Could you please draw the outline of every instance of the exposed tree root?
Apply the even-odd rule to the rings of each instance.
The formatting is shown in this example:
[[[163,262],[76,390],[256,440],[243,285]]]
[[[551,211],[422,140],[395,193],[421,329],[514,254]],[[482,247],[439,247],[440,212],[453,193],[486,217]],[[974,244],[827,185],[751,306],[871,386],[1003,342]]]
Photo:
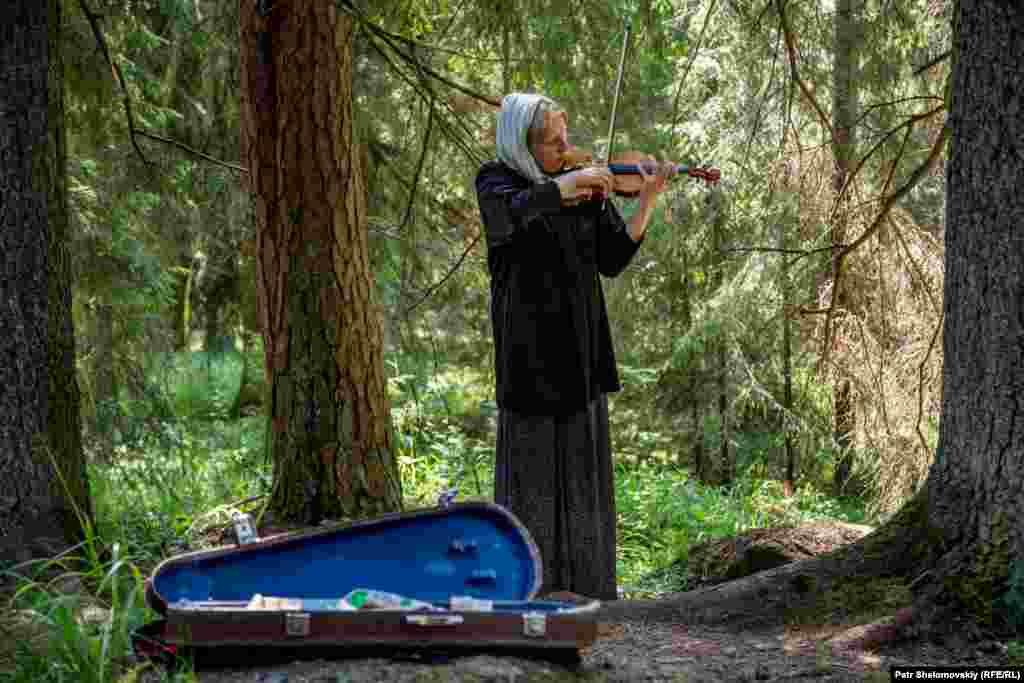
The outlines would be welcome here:
[[[912,624],[915,618],[915,614],[912,606],[899,610],[893,615],[859,626],[847,630],[829,639],[828,643],[834,653],[874,650],[883,645],[903,639],[906,635],[906,628]]]
[[[768,628],[797,624],[843,624],[852,626],[828,641],[835,650],[868,650],[904,638],[940,638],[959,630],[976,640],[995,625],[983,605],[991,609],[994,580],[989,565],[998,560],[981,556],[967,573],[975,583],[966,588],[949,589],[964,575],[963,563],[950,559],[965,553],[945,553],[941,536],[928,525],[926,490],[922,491],[891,520],[861,540],[827,554],[789,564],[726,583],[659,600],[625,600],[604,604],[600,618],[611,621],[639,619],[680,623],[716,624],[745,629]],[[973,602],[963,597],[977,595]]]

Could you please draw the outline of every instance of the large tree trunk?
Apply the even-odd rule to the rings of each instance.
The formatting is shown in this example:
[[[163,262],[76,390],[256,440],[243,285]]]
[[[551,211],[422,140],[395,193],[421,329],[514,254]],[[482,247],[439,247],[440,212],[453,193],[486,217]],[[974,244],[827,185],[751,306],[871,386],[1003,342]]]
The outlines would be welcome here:
[[[311,524],[325,518],[357,517],[401,509],[401,488],[390,442],[390,418],[383,370],[382,327],[368,256],[364,187],[354,134],[352,103],[352,62],[353,20],[330,3],[317,0],[281,0],[269,3],[241,0],[243,153],[248,162],[256,207],[259,304],[271,393],[267,444],[276,467],[270,509],[288,520]]]
[[[949,122],[953,134],[947,170],[947,202],[943,394],[941,424],[936,458],[924,487],[894,518],[861,541],[822,558],[794,563],[711,589],[696,591],[674,601],[620,601],[605,608],[606,618],[628,613],[632,618],[779,620],[842,585],[867,586],[864,579],[899,577],[914,591],[917,628],[934,633],[965,626],[956,616],[968,617],[969,623],[1001,629],[1010,616],[1000,603],[1008,588],[1009,568],[1024,562],[1024,232],[1024,192],[1024,121],[1018,76],[1024,69],[1024,13],[1007,0],[960,0],[954,19],[952,99]]]
[[[858,11],[856,7],[863,0],[837,0],[834,22],[833,125],[835,136],[833,147],[835,162],[833,177],[833,189],[838,197],[851,172],[855,137],[855,107],[857,100],[857,82],[856,78],[859,31]],[[834,425],[834,440],[838,451],[834,473],[834,490],[837,495],[843,494],[851,471],[852,447],[856,419],[851,380],[847,377],[838,376],[833,387]],[[834,250],[832,260],[833,299],[837,318],[847,314],[850,300],[840,272],[839,250]],[[847,208],[851,202],[843,200],[831,228],[831,244],[845,243],[847,229]]]
[[[943,393],[939,443],[928,481],[930,524],[944,532],[937,577],[962,576],[963,582],[949,582],[947,596],[955,597],[983,617],[993,609],[992,596],[1004,586],[1010,561],[1024,564],[1024,230],[1024,99],[1019,88],[1024,67],[1024,8],[1007,0],[960,0],[954,19],[952,93],[949,120],[953,132],[947,169],[946,260],[944,294]]]
[[[0,457],[0,469],[4,479],[0,501],[0,561],[49,553],[83,536],[81,523],[92,518],[81,439],[78,386],[75,373],[71,299],[71,265],[68,250],[68,217],[66,208],[63,67],[60,50],[60,10],[58,0],[25,0],[7,4],[0,30],[0,90],[3,94],[4,114],[0,119],[0,221],[0,331]]]

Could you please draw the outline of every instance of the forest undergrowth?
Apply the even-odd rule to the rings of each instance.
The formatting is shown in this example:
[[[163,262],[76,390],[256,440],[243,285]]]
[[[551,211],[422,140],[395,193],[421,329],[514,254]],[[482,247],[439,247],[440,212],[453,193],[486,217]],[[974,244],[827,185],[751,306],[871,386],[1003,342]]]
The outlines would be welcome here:
[[[193,373],[166,374],[159,417],[145,412],[139,404],[127,406],[119,424],[132,426],[115,437],[112,452],[101,451],[111,441],[91,438],[90,472],[96,522],[84,543],[51,560],[4,568],[4,616],[0,621],[0,682],[73,681],[84,683],[131,682],[131,632],[156,616],[144,603],[144,580],[158,563],[169,556],[218,544],[234,510],[259,514],[272,483],[272,467],[264,455],[265,418],[262,414],[231,416],[230,390],[198,386]],[[823,519],[872,524],[862,500],[839,501],[827,494],[827,481],[804,480],[790,498],[783,495],[782,483],[771,477],[764,436],[736,434],[737,474],[729,485],[710,485],[697,480],[678,451],[679,440],[642,402],[632,401],[627,393],[610,401],[618,516],[618,581],[622,598],[650,598],[686,590],[692,579],[685,565],[690,548],[705,541],[735,535],[749,529],[788,526]],[[441,492],[457,487],[459,500],[491,500],[493,480],[494,403],[487,401],[487,380],[464,368],[429,378],[391,373],[393,419],[406,509],[433,506]],[[1024,664],[1024,643],[1012,642],[1010,652]],[[208,374],[207,380],[230,383],[230,372]],[[174,680],[189,681],[187,664]]]

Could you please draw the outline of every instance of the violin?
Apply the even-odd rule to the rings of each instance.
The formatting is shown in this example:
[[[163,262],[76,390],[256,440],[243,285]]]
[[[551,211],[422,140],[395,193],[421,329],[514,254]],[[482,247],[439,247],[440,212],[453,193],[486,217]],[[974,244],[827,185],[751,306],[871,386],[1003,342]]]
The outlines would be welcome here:
[[[614,177],[614,195],[625,197],[636,197],[643,188],[643,177],[640,169],[651,175],[658,173],[659,163],[652,157],[637,150],[630,150],[616,155],[607,165]],[[571,145],[563,155],[563,166],[558,175],[571,172],[593,164],[593,156],[590,152]],[[693,166],[682,164],[674,164],[673,175],[686,175],[693,178],[703,180],[710,186],[721,180],[721,172],[718,168]],[[573,205],[586,200],[604,200],[602,193],[585,194],[567,199],[562,203]]]

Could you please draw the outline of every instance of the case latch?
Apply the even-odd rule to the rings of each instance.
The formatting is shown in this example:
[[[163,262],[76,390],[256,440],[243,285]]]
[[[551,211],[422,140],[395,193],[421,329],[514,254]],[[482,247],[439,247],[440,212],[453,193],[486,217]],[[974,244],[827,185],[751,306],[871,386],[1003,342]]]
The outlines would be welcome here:
[[[523,632],[526,637],[539,638],[545,637],[546,633],[546,614],[539,612],[528,612],[523,615]]]
[[[237,544],[241,546],[257,542],[260,540],[256,532],[250,515],[243,513],[236,512],[232,516],[236,539]]]
[[[310,622],[311,616],[307,613],[286,613],[285,618],[285,628],[287,637],[304,637],[310,635]]]

